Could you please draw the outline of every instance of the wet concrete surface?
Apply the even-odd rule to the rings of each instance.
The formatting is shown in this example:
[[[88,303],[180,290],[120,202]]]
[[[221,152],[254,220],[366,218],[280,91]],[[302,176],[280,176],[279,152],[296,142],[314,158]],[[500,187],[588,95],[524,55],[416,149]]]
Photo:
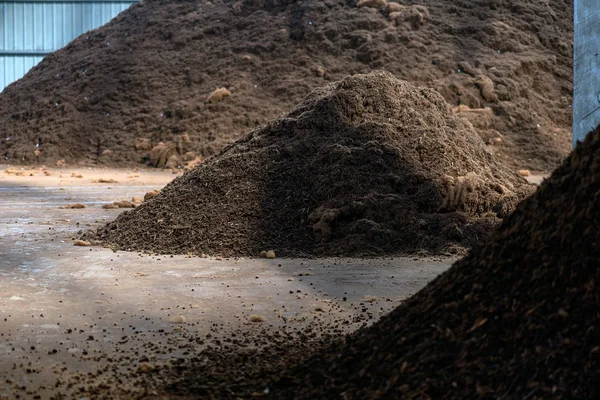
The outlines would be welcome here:
[[[373,322],[449,267],[454,260],[449,258],[312,259],[226,259],[152,255],[112,251],[106,248],[73,246],[77,234],[114,218],[121,210],[104,210],[101,205],[142,196],[150,190],[159,189],[174,178],[174,174],[151,171],[123,171],[75,168],[60,170],[22,170],[0,165],[0,184],[0,399],[27,398],[91,398],[79,395],[77,383],[81,376],[108,374],[117,377],[138,367],[141,360],[161,364],[196,353],[198,345],[189,345],[189,335],[216,337],[235,331],[250,334],[259,329],[303,331],[315,325],[336,327],[341,335]],[[84,209],[60,209],[68,203],[83,203]],[[118,183],[98,183],[97,179],[115,179]]]

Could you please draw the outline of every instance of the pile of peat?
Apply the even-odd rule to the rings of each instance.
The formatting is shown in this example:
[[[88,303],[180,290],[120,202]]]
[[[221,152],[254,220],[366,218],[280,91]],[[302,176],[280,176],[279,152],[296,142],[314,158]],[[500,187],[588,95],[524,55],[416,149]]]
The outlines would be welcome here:
[[[137,3],[104,26],[80,36],[64,48],[49,55],[20,80],[7,87],[0,95],[0,156],[5,163],[52,164],[60,161],[119,166],[146,162],[158,166],[176,166],[207,158],[253,129],[289,111],[314,89],[352,74],[386,70],[415,85],[434,88],[468,120],[501,161],[513,169],[550,170],[558,166],[570,150],[572,87],[573,2],[564,0],[473,0],[469,1],[429,0],[402,2],[343,0],[147,0]],[[217,88],[226,88],[231,95],[217,102],[218,97],[208,97]]]
[[[538,190],[505,219],[489,240],[378,322],[336,342],[306,348],[305,341],[292,341],[264,350],[208,351],[159,377],[164,392],[189,398],[363,399],[417,398],[421,399],[510,398],[527,399],[596,399],[600,394],[600,270],[598,262],[600,239],[597,228],[600,223],[600,128],[587,138]]]
[[[512,210],[533,189],[525,180],[497,162],[470,124],[454,115],[442,97],[431,89],[417,88],[383,71],[347,78],[314,91],[288,115],[252,132],[204,163],[170,183],[155,197],[98,230],[95,238],[114,248],[172,254],[217,254],[227,256],[257,256],[261,250],[274,249],[278,255],[367,255],[449,251],[471,246],[485,238],[493,225]]]
[[[600,222],[600,129],[597,129],[535,193],[506,218],[487,244],[473,252],[375,325],[346,338],[345,342],[329,348],[300,365],[285,372],[280,380],[269,388],[274,398],[454,398],[529,398],[533,399],[568,398],[598,398],[600,394],[600,270],[599,266],[600,240],[598,229]]]

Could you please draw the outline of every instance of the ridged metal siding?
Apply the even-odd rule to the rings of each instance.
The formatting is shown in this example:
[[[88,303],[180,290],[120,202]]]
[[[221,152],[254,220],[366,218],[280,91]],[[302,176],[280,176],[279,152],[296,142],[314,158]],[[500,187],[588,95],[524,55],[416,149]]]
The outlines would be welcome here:
[[[105,24],[137,0],[128,0],[111,1],[103,0],[64,0],[60,1],[44,0],[12,1],[0,1],[0,92],[8,85],[23,76],[34,66],[42,60],[44,55],[61,48],[81,34]]]

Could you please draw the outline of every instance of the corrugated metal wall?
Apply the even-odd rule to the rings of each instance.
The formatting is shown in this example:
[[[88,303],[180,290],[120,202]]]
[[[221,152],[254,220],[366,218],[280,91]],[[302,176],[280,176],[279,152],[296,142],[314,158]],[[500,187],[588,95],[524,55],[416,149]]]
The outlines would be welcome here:
[[[0,92],[12,82],[20,78],[35,65],[41,61],[44,55],[61,48],[81,34],[105,24],[138,0],[20,0],[0,1]]]

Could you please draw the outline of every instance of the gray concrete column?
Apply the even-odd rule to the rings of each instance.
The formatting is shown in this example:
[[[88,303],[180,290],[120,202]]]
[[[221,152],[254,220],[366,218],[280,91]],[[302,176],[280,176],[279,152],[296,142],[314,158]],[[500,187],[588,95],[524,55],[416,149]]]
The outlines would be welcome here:
[[[586,135],[600,124],[600,0],[574,0],[574,89],[573,112],[573,146],[584,139]]]

